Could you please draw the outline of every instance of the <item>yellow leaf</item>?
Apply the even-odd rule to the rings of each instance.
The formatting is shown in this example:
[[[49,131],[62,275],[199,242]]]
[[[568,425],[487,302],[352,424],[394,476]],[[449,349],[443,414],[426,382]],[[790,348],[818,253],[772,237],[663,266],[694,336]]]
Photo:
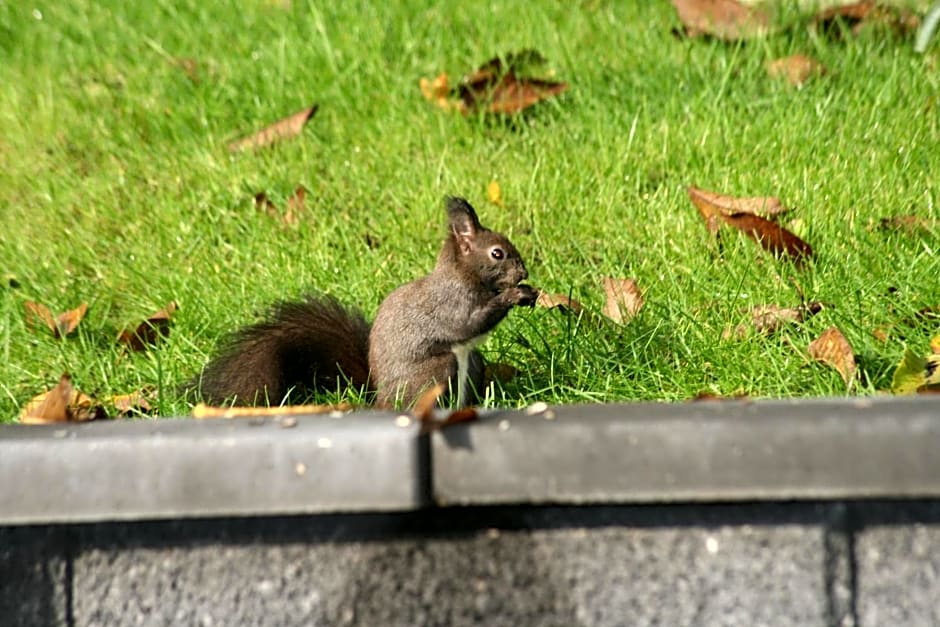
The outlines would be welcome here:
[[[489,183],[488,188],[488,195],[490,202],[502,207],[501,190],[499,183],[494,179]]]
[[[892,383],[892,391],[897,394],[913,394],[921,387],[926,384],[927,375],[926,377],[927,360],[915,353],[910,349],[906,349],[904,357],[894,373]]]

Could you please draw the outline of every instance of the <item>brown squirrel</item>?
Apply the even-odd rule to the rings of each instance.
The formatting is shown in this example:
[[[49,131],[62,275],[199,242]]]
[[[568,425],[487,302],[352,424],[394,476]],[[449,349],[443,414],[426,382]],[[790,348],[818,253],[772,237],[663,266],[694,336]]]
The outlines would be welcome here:
[[[529,275],[515,246],[503,235],[481,226],[473,206],[460,197],[445,198],[449,231],[432,272],[393,291],[381,304],[371,328],[361,313],[325,296],[309,296],[298,302],[280,302],[273,307],[265,320],[235,332],[194,383],[204,401],[216,404],[228,402],[244,405],[279,403],[290,390],[335,390],[341,382],[375,391],[377,406],[392,406],[399,402],[409,407],[422,392],[438,382],[449,386],[451,400],[459,407],[473,400],[483,387],[483,358],[475,349],[514,306],[533,306],[538,292],[522,282]]]

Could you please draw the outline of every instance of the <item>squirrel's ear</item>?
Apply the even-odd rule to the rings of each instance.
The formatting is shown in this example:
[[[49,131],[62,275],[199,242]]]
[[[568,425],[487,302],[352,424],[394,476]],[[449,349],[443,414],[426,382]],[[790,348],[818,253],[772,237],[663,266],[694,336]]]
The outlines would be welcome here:
[[[458,237],[465,238],[471,238],[483,229],[472,206],[464,198],[454,197],[447,197],[445,202],[448,216],[448,222],[450,231]]]

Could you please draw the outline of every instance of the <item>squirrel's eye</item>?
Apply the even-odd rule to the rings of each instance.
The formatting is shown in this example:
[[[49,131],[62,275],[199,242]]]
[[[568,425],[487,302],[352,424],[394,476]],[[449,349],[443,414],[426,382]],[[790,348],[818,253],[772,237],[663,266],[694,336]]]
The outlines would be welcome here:
[[[500,247],[495,247],[490,250],[491,257],[497,260],[503,259],[505,255],[504,251]]]

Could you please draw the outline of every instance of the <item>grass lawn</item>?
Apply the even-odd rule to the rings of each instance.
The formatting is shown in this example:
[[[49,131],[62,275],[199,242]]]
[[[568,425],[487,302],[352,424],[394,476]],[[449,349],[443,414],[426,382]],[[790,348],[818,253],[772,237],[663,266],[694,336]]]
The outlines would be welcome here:
[[[159,415],[185,414],[191,407],[174,388],[200,370],[222,335],[257,318],[270,302],[313,290],[329,292],[373,315],[384,294],[430,269],[444,232],[443,195],[467,196],[486,225],[509,234],[527,261],[533,286],[571,295],[596,312],[604,306],[602,276],[633,277],[644,291],[646,306],[624,327],[544,309],[513,312],[483,348],[489,359],[515,365],[521,374],[492,392],[492,404],[691,398],[699,392],[772,398],[873,393],[887,389],[906,345],[923,354],[940,324],[915,314],[940,304],[940,235],[876,229],[881,218],[906,215],[940,219],[940,44],[917,56],[911,42],[874,27],[843,40],[822,37],[801,24],[748,44],[675,38],[676,14],[668,2],[391,3],[278,1],[0,3],[0,420],[12,419],[24,403],[69,371],[77,387],[100,398],[153,387]],[[525,48],[537,48],[570,90],[513,121],[446,113],[423,99],[417,82],[445,71],[454,81],[492,56]],[[770,256],[741,234],[725,230],[720,253],[686,194],[688,184],[740,196],[775,195],[795,210],[782,220],[815,248],[815,258],[803,267]],[[777,333],[722,339],[724,329],[747,321],[747,307],[766,304],[799,305],[802,298],[828,305],[804,324]],[[321,107],[300,136],[268,149],[229,154],[226,143],[315,102]],[[179,304],[170,336],[155,350],[132,353],[115,344],[116,334],[174,300]],[[849,387],[834,369],[810,360],[805,347],[830,325],[840,328],[855,351],[860,373]],[[88,315],[65,341],[26,327],[23,306],[30,299],[59,312],[88,302]],[[795,53],[816,57],[829,72],[798,89],[766,75],[768,60]],[[262,191],[281,209],[298,184],[310,190],[298,224],[292,225],[255,207],[254,195]],[[486,188],[495,179],[502,188],[502,207],[489,201]],[[782,22],[795,25],[802,17],[785,12]]]

